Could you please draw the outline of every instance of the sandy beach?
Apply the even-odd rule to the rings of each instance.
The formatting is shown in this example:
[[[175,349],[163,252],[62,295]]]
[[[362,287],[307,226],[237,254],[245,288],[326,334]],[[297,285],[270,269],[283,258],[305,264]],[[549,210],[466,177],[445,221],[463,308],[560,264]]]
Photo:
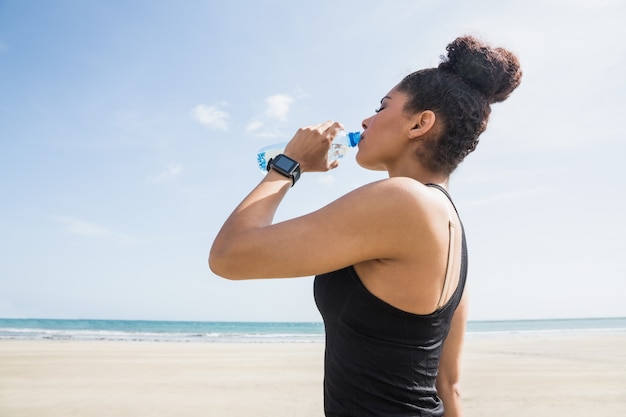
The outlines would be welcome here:
[[[318,343],[287,344],[277,343],[258,344],[111,342],[16,341],[0,341],[0,417],[100,417],[109,416],[140,417],[178,416],[279,417],[322,417],[323,344]],[[577,334],[541,334],[499,337],[470,335],[466,343],[462,389],[466,417],[556,417],[573,417],[595,415],[606,417],[623,417],[626,413],[626,334],[581,333]]]

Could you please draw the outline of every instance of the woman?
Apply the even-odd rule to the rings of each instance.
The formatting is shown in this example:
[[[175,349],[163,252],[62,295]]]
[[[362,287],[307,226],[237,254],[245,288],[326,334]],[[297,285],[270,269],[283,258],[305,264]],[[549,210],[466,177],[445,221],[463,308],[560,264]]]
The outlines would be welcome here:
[[[436,67],[409,74],[382,99],[380,108],[362,123],[363,131],[356,159],[363,168],[388,171],[389,178],[363,186],[311,214],[275,224],[271,223],[278,205],[302,173],[334,169],[339,162],[328,162],[327,155],[331,142],[342,126],[335,121],[299,129],[281,156],[272,161],[268,174],[231,214],[216,238],[208,260],[214,273],[230,279],[276,278],[315,275],[315,298],[326,328],[324,403],[326,416],[458,416],[462,414],[458,387],[461,353],[467,308],[463,291],[467,268],[466,244],[461,222],[446,189],[451,172],[476,147],[479,135],[485,130],[492,103],[503,101],[520,84],[521,72],[517,57],[502,48],[493,48],[472,37],[460,37],[447,46],[448,56]]]

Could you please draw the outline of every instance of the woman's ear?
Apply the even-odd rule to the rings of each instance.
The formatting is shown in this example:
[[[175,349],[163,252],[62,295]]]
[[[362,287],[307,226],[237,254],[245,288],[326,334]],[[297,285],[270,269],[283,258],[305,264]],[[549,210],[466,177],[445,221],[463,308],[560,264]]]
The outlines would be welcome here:
[[[414,119],[414,125],[411,129],[409,135],[411,139],[423,136],[432,130],[435,125],[436,120],[436,116],[434,112],[430,110],[426,110],[416,114],[413,119]]]

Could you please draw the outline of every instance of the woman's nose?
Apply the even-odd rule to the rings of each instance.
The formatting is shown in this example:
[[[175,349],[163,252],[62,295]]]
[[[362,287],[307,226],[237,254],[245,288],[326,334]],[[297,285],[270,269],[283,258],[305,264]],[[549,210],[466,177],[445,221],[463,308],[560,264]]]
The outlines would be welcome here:
[[[361,125],[363,129],[363,130],[367,129],[367,127],[369,123],[369,121],[371,117],[369,117],[367,118],[362,121],[362,125]]]

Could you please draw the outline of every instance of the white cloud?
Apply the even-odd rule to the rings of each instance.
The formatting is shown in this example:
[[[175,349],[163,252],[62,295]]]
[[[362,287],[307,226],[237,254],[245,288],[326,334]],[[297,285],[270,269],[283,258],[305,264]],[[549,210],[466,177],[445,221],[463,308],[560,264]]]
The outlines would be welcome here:
[[[267,108],[266,109],[266,114],[268,117],[276,119],[280,121],[286,121],[291,105],[293,102],[293,98],[286,94],[277,94],[271,96],[266,99]]]
[[[281,122],[286,122],[294,100],[289,94],[276,94],[268,97],[265,100],[266,105],[264,114],[255,116],[249,123],[246,128],[246,132],[259,138],[270,139],[285,138],[286,136],[279,128]]]
[[[88,221],[78,218],[67,216],[54,216],[53,219],[59,223],[64,224],[66,232],[73,235],[96,238],[103,238],[115,241],[119,243],[129,244],[138,243],[139,239],[122,233],[116,232]]]
[[[255,133],[255,136],[259,138],[266,139],[285,139],[285,134],[278,130],[267,130]]]
[[[228,120],[230,116],[229,113],[219,108],[226,105],[226,103],[218,103],[218,104],[211,106],[200,104],[193,109],[193,115],[198,122],[211,128],[219,130],[228,130]]]
[[[181,165],[179,164],[170,164],[165,171],[161,172],[160,174],[155,177],[155,181],[160,182],[169,180],[174,178],[181,174],[183,170]]]
[[[258,120],[253,120],[247,125],[246,130],[247,133],[252,134],[257,138],[270,139],[284,138],[285,137],[284,133],[279,130],[275,128],[267,128],[265,124]]]
[[[264,126],[264,123],[257,120],[254,120],[250,122],[246,128],[246,132],[251,133],[253,133],[257,131]]]

